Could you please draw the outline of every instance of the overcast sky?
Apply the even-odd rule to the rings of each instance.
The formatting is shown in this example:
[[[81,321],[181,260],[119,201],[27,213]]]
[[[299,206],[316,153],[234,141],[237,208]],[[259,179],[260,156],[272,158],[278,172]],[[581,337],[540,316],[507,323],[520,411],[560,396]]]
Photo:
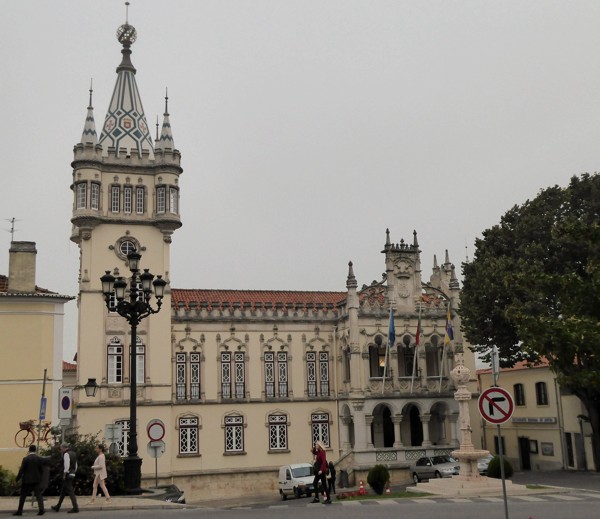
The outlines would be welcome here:
[[[418,231],[424,277],[428,281],[434,253],[442,260],[446,248],[457,267],[473,252],[473,241],[511,207],[535,196],[542,187],[567,184],[570,176],[600,169],[600,1],[515,1],[191,0],[131,0],[129,21],[139,32],[131,54],[144,107],[151,126],[163,111],[166,86],[175,144],[182,154],[181,211],[183,226],[173,236],[171,282],[177,288],[345,290],[348,260],[352,260],[359,285],[381,278],[386,227],[390,228],[392,241],[412,240],[413,228]],[[9,218],[17,218],[15,239],[37,242],[37,284],[59,293],[77,295],[78,247],[70,241],[72,147],[79,141],[85,118],[90,78],[94,80],[94,105],[97,128],[102,126],[121,57],[115,31],[126,19],[122,0],[21,0],[3,2],[0,20],[2,195],[0,218],[0,273],[8,274]],[[65,359],[71,359],[76,349],[76,304],[70,302],[65,323]]]

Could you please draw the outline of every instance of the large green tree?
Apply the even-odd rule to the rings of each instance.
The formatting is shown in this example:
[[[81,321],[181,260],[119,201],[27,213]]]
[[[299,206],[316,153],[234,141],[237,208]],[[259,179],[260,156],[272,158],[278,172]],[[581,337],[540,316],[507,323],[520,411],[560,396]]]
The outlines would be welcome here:
[[[463,265],[464,286],[461,297],[461,313],[463,330],[470,343],[488,361],[494,344],[499,348],[502,367],[508,367],[521,360],[528,360],[534,363],[545,356],[562,387],[568,389],[583,402],[593,431],[592,442],[595,466],[600,472],[600,174],[573,176],[567,187],[554,186],[541,191],[537,197],[507,211],[498,225],[484,231],[481,239],[476,240],[476,249],[473,261]]]

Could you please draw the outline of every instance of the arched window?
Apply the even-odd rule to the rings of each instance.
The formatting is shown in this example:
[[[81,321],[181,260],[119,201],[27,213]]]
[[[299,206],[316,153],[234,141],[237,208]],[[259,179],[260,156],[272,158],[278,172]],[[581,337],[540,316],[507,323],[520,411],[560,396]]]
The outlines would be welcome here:
[[[400,377],[410,377],[413,375],[413,371],[415,367],[414,360],[415,362],[415,347],[411,343],[411,338],[408,334],[403,337],[401,342],[398,346],[398,373]]]
[[[107,348],[107,382],[110,384],[121,384],[123,381],[123,373],[124,369],[123,362],[123,346],[120,339],[117,337],[112,337]]]
[[[312,442],[313,446],[316,441],[321,441],[326,447],[330,447],[329,420],[329,413],[313,413],[311,416]]]
[[[288,436],[287,431],[288,419],[286,415],[281,413],[277,413],[268,415],[269,441],[269,451],[278,450],[288,450]]]
[[[197,416],[185,416],[178,419],[179,439],[179,454],[193,455],[199,453],[199,420]]]
[[[240,453],[244,452],[244,417],[240,415],[229,415],[224,418],[225,440],[225,453]]]
[[[439,376],[440,372],[440,357],[442,352],[442,348],[440,347],[441,341],[439,337],[435,335],[433,335],[430,340],[430,342],[426,344],[425,353],[426,351],[426,366],[427,376],[431,377],[434,376]]]
[[[378,377],[380,378],[384,376],[386,357],[386,349],[383,345],[383,340],[381,335],[377,335],[373,344],[369,346],[370,377]]]

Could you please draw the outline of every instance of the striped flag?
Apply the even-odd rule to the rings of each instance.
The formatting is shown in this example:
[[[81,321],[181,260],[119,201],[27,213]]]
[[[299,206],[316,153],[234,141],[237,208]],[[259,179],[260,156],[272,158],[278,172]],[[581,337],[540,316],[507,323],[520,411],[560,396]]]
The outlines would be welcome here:
[[[446,345],[450,344],[450,342],[454,340],[453,328],[452,327],[450,308],[450,304],[448,304],[447,316],[446,321],[446,328],[444,341],[444,345]]]

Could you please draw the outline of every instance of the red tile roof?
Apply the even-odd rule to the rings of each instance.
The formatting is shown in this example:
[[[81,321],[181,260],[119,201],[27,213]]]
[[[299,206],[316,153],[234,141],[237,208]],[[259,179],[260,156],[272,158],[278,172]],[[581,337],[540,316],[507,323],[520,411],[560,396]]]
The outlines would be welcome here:
[[[73,372],[77,371],[77,364],[71,363],[68,362],[63,360],[62,363],[62,368],[63,372],[65,371],[69,372]]]
[[[237,304],[251,308],[277,306],[296,309],[321,305],[326,308],[334,308],[345,302],[347,292],[292,291],[244,290],[180,289],[173,289],[171,293],[172,307],[176,309],[181,307],[188,308],[205,306],[209,309],[214,308],[226,308]]]

